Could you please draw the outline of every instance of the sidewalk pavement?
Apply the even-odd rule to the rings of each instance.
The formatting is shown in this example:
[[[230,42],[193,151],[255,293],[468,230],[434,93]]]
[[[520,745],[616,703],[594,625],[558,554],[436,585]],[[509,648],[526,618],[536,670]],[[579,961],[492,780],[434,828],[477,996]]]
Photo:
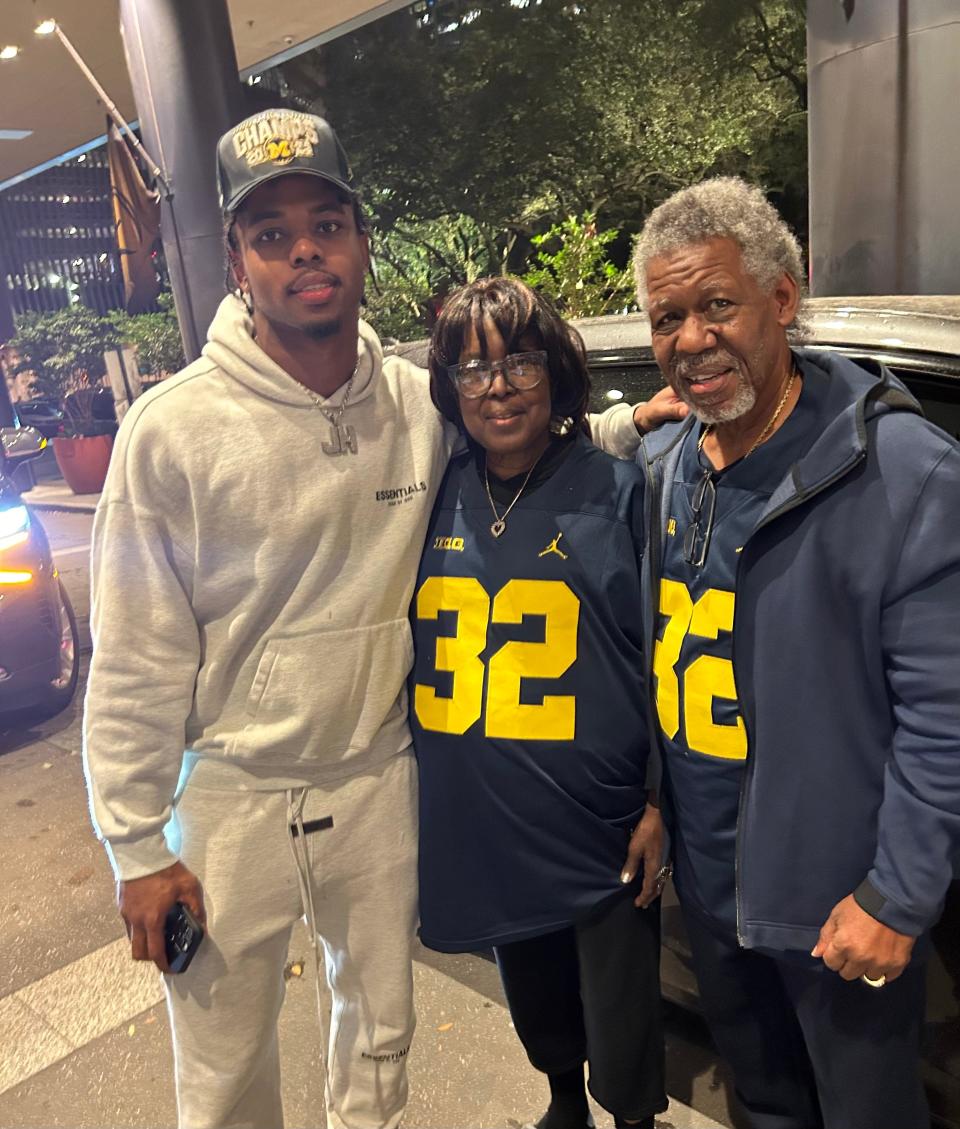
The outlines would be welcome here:
[[[4,878],[0,929],[0,1129],[159,1129],[176,1124],[171,1046],[159,975],[150,965],[133,963],[115,906],[113,878],[102,849],[92,832],[80,759],[84,660],[79,693],[67,711],[0,745],[0,794],[5,799],[0,822],[0,865]],[[418,1027],[409,1059],[411,1094],[405,1129],[517,1129],[541,1115],[548,1102],[548,1083],[529,1064],[512,1027],[495,964],[474,954],[446,955],[417,948],[414,966]],[[278,1024],[288,1129],[319,1129],[323,1124],[323,1039],[317,1014],[314,965],[306,927],[296,926],[284,975],[287,997]],[[668,1024],[666,1061],[670,1110],[657,1117],[657,1129],[727,1129],[726,1082],[713,1051],[674,1017]],[[610,1116],[594,1106],[597,1129],[613,1129]],[[330,998],[324,993],[325,1029]]]
[[[159,977],[151,966],[131,964],[127,939],[120,938],[1,1000],[0,1009],[11,1036],[0,1055],[0,1125],[22,1129],[153,1129],[174,1124],[173,1063]],[[495,966],[474,956],[447,957],[418,949],[414,969],[419,1023],[409,1062],[411,1091],[405,1125],[412,1129],[520,1129],[540,1116],[550,1099],[545,1079],[530,1067],[512,1027]],[[286,1120],[291,1129],[316,1129],[323,1124],[322,1037],[315,1007],[314,972],[306,930],[297,926],[285,972],[287,998],[279,1024]],[[678,1071],[675,1048],[668,1045],[668,1067],[674,1093],[716,1105],[712,1059],[698,1064],[699,1075],[691,1076],[689,1057]],[[656,1129],[726,1129],[722,1124],[672,1096],[668,1111],[656,1118]],[[612,1117],[593,1104],[597,1129],[612,1129]],[[323,1024],[330,1022],[327,996]]]
[[[38,511],[52,511],[86,513],[93,513],[100,498],[100,493],[75,495],[63,479],[51,479],[42,481],[30,490],[23,493],[22,497],[29,507]]]

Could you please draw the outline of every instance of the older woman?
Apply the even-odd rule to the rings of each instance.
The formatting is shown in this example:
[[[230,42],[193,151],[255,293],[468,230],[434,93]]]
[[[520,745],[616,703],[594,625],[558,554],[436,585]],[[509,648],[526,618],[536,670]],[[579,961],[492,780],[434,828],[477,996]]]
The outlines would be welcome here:
[[[623,1125],[654,1126],[654,1114],[666,1108],[659,1001],[659,813],[647,801],[647,694],[641,661],[640,578],[644,480],[637,466],[608,457],[591,444],[585,426],[589,384],[582,341],[543,298],[515,279],[490,279],[467,286],[448,301],[435,328],[430,361],[433,402],[465,431],[469,450],[452,461],[436,503],[419,573],[413,614],[416,655],[412,712],[421,783],[420,873],[422,940],[430,948],[452,952],[494,947],[516,1030],[534,1066],[548,1075],[552,1098],[539,1129],[582,1129],[591,1124],[582,1067],[588,1061],[591,1093]]]

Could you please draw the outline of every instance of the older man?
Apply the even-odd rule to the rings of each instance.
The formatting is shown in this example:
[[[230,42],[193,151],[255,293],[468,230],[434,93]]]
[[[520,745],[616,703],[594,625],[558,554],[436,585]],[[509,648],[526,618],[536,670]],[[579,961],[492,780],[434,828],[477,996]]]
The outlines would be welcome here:
[[[637,244],[635,264],[640,297],[649,313],[654,351],[665,377],[692,414],[644,440],[650,487],[649,643],[668,810],[675,837],[675,874],[707,1017],[720,1050],[732,1065],[739,1096],[754,1129],[920,1129],[930,1124],[918,1070],[927,931],[939,914],[960,836],[960,612],[960,448],[923,418],[917,403],[885,368],[791,347],[788,338],[801,304],[803,269],[798,243],[760,191],[736,179],[720,178],[680,191],[652,213]]]

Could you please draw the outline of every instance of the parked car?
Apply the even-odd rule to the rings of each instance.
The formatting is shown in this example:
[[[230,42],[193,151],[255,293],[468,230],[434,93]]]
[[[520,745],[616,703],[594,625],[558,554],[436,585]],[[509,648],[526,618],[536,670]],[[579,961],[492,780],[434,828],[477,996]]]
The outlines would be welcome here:
[[[920,402],[928,418],[956,438],[960,438],[960,296],[873,296],[810,299],[808,306],[809,331],[796,344],[861,360],[881,361],[903,380]],[[928,1001],[924,1068],[935,1126],[960,1129],[960,882],[952,883],[941,920],[932,932],[933,948],[928,977]],[[593,384],[591,409],[597,412],[621,400],[634,402],[648,398],[664,384],[652,352],[649,322],[643,313],[582,319],[574,322],[585,342]],[[678,904],[670,889],[664,894],[662,980],[665,996],[683,1007],[699,1009],[698,993]],[[425,366],[428,342],[423,340],[388,350]]]
[[[57,400],[39,398],[34,400],[20,401],[14,404],[14,409],[21,424],[26,427],[33,427],[45,438],[50,439],[58,435],[64,422],[64,413]]]
[[[64,586],[56,568],[44,530],[30,512],[8,474],[15,465],[43,451],[47,441],[33,428],[4,428],[0,429],[3,457],[0,467],[0,724],[28,715],[33,719],[55,715],[69,705],[76,688],[79,670],[79,639],[75,616]]]

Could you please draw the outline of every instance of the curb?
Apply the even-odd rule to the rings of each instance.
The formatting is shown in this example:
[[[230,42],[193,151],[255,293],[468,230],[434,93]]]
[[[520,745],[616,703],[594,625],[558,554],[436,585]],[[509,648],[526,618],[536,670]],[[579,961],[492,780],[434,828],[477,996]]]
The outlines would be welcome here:
[[[31,501],[25,498],[24,502],[30,511],[45,512],[67,512],[87,514],[94,514],[96,510],[95,506],[84,503]]]

